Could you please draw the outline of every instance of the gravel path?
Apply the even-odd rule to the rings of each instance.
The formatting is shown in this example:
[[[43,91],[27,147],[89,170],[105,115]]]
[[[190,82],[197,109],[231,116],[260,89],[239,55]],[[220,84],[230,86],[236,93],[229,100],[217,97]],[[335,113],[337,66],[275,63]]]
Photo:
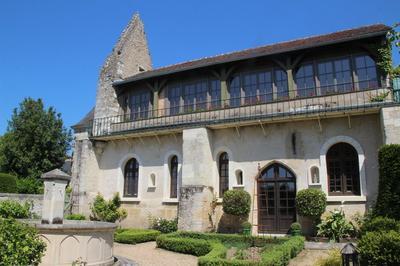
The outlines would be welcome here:
[[[311,250],[305,249],[302,251],[294,258],[289,262],[289,266],[314,266],[316,262],[319,258],[324,258],[328,257],[329,251],[330,250]]]
[[[197,257],[191,255],[187,255],[173,252],[157,248],[155,242],[150,242],[139,244],[134,245],[115,243],[114,241],[114,255],[119,256],[125,257],[132,260],[136,262],[141,266],[169,266],[167,265],[176,266],[193,266],[197,265]]]

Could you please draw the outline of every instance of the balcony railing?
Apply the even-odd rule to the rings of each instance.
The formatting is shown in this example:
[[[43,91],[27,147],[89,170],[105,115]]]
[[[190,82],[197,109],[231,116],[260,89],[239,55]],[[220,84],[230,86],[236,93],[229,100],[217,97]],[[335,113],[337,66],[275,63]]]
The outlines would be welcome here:
[[[392,88],[384,86],[355,90],[354,87],[361,88],[358,86],[334,86],[285,92],[286,93],[275,93],[232,98],[224,101],[193,102],[189,104],[154,110],[148,110],[110,117],[94,119],[90,125],[89,132],[92,137],[99,137],[122,134],[135,131],[177,127],[185,127],[223,123],[234,123],[240,121],[275,119],[291,116],[304,116],[361,109],[368,109],[385,105],[395,104]]]

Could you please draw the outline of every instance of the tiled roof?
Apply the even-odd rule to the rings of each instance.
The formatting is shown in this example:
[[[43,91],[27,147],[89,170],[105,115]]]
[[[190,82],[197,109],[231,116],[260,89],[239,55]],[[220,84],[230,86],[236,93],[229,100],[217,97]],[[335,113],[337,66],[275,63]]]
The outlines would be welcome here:
[[[243,50],[195,60],[158,68],[140,73],[120,81],[115,81],[113,85],[118,85],[145,79],[184,71],[224,63],[236,61],[263,56],[276,54],[304,49],[332,44],[360,39],[364,38],[384,35],[391,28],[383,24],[374,24],[357,28],[345,30],[327,34],[309,37],[253,48]]]

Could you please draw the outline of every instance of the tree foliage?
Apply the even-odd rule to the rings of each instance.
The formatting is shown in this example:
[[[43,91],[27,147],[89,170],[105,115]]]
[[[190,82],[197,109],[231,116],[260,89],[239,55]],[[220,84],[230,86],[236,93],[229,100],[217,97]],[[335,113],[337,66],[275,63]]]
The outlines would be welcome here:
[[[376,205],[373,211],[375,216],[384,216],[398,220],[400,220],[400,204],[399,206],[400,198],[400,144],[391,144],[389,145],[385,145],[380,148],[378,156],[379,162],[379,184],[378,195]]]
[[[60,113],[57,113],[53,107],[45,108],[41,99],[35,100],[31,98],[26,98],[20,104],[19,108],[14,109],[11,119],[8,123],[7,132],[0,138],[0,171],[13,173],[21,177],[32,177],[37,178],[44,172],[61,167],[66,157],[67,152],[70,148],[71,132],[66,129],[63,124]]]

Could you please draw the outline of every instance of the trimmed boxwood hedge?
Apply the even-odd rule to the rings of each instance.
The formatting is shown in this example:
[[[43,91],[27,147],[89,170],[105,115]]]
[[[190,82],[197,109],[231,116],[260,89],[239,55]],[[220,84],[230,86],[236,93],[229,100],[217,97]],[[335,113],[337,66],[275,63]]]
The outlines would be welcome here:
[[[119,243],[132,244],[147,242],[151,241],[155,241],[157,237],[161,234],[159,231],[148,229],[117,229],[114,235],[114,240]]]
[[[378,156],[379,162],[379,184],[378,195],[376,205],[373,212],[375,216],[384,216],[398,220],[400,220],[400,174],[400,145],[396,144],[389,145],[385,145],[380,148]]]
[[[177,252],[199,256],[198,264],[202,266],[227,265],[287,265],[289,260],[297,255],[304,247],[304,238],[300,236],[285,238],[257,237],[252,236],[234,235],[209,233],[183,232],[178,232],[157,237],[157,247]],[[270,249],[265,249],[261,256],[262,260],[259,262],[247,260],[226,259],[226,255],[227,249],[225,245],[236,242],[245,243],[251,246],[263,246],[267,244],[277,244]]]
[[[5,173],[0,173],[0,193],[17,193],[17,181],[15,176]]]

